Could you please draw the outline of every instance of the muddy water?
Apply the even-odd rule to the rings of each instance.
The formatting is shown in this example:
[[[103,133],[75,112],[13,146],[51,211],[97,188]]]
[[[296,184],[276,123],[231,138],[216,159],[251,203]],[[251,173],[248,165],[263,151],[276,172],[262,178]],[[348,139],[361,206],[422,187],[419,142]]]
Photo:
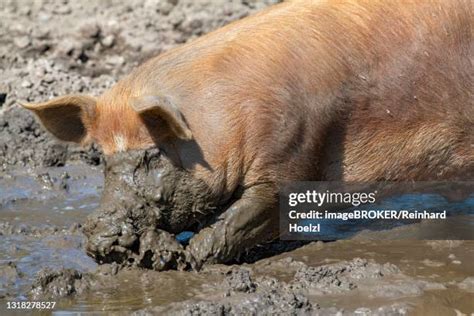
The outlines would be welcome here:
[[[98,205],[103,181],[100,169],[88,168],[73,165],[66,168],[55,168],[31,171],[26,169],[17,169],[0,176],[0,299],[6,299],[25,298],[31,286],[31,282],[39,271],[46,268],[57,269],[61,267],[76,269],[82,271],[93,271],[96,267],[95,262],[86,255],[82,249],[85,238],[80,232],[79,225]]]
[[[72,166],[30,171],[22,169],[13,170],[7,174],[0,176],[0,196],[1,220],[5,222],[40,226],[45,225],[52,225],[63,228],[75,223],[82,222],[98,205],[103,184],[102,169],[80,165],[72,165]]]
[[[474,313],[474,241],[436,241],[384,240],[392,236],[411,237],[429,236],[429,232],[445,228],[470,231],[469,221],[459,218],[439,228],[436,223],[426,222],[400,227],[388,232],[364,232],[350,240],[325,243],[313,242],[297,249],[252,263],[232,266],[219,265],[207,267],[200,273],[171,271],[163,272],[133,269],[118,270],[114,265],[97,266],[83,251],[85,240],[79,226],[98,205],[103,183],[101,170],[81,165],[38,171],[12,170],[0,177],[0,315],[8,314],[5,301],[31,299],[51,299],[57,301],[56,312],[113,311],[117,312],[138,311],[142,314],[172,312],[179,314],[199,313],[252,314],[259,312],[286,314],[290,313],[331,315],[340,312],[362,315],[374,314],[379,315],[460,315]],[[47,271],[64,271],[69,268],[76,273],[72,283],[58,283],[55,289],[62,289],[72,284],[72,293],[56,292],[63,298],[49,298],[52,292],[38,291],[38,275]],[[37,292],[31,291],[33,283]]]

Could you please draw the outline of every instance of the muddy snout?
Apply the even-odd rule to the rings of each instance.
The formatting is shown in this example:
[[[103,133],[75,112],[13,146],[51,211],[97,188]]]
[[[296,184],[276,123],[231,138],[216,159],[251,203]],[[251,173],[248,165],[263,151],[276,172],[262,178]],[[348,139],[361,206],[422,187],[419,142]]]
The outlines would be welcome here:
[[[107,158],[105,166],[105,185],[100,207],[88,217],[83,230],[88,239],[86,246],[86,252],[99,263],[108,263],[115,262],[125,265],[134,265],[157,270],[187,267],[191,260],[183,248],[175,239],[175,235],[186,230],[197,231],[206,219],[216,213],[218,209],[214,204],[210,192],[205,184],[190,176],[188,172],[172,165],[170,161],[156,150],[121,153]]]
[[[141,218],[136,217],[137,210],[129,210],[122,208],[113,212],[109,212],[100,210],[88,218],[84,228],[84,232],[88,238],[86,249],[87,253],[99,263],[117,263],[123,266],[134,266],[157,270],[178,269],[183,270],[191,266],[192,260],[181,245],[176,240],[173,235],[156,227],[152,216],[148,217],[142,215]]]
[[[109,263],[113,262],[122,263],[130,257],[131,252],[138,240],[138,236],[128,218],[125,216],[126,212],[120,211],[110,212],[99,210],[87,218],[88,219],[83,227],[83,231],[88,238],[86,246],[86,252],[100,263]]]

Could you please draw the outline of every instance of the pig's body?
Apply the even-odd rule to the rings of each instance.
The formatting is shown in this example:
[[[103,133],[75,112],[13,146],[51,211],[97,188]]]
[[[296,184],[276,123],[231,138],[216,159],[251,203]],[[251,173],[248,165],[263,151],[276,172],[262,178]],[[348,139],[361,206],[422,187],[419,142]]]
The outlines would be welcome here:
[[[275,6],[261,13],[232,24],[146,62],[97,101],[97,118],[90,125],[89,137],[102,145],[106,154],[158,145],[173,161],[207,184],[221,205],[236,200],[213,226],[204,229],[191,241],[190,250],[198,260],[228,261],[242,250],[277,234],[277,193],[282,182],[296,180],[335,180],[358,181],[432,179],[452,177],[472,171],[474,167],[474,21],[473,4],[471,0],[393,1],[366,0],[362,1],[295,1]],[[148,95],[163,95],[178,109],[192,134],[192,140],[164,140],[143,128],[143,121],[131,104],[131,99]]]
[[[474,53],[472,38],[474,18],[471,1],[403,1],[397,2],[371,1],[333,2],[297,1],[279,6],[221,29],[187,45],[159,56],[147,62],[119,84],[128,87],[131,93],[162,94],[169,96],[186,118],[197,146],[191,143],[182,144],[177,148],[183,166],[208,182],[219,195],[232,194],[238,185],[250,186],[263,182],[278,183],[282,180],[317,180],[326,178],[346,180],[394,180],[441,177],[452,167],[458,168],[472,162],[473,135],[474,119],[473,111]],[[342,125],[345,132],[337,170],[320,168],[322,159],[334,160],[326,150],[336,138],[327,138],[337,125]]]

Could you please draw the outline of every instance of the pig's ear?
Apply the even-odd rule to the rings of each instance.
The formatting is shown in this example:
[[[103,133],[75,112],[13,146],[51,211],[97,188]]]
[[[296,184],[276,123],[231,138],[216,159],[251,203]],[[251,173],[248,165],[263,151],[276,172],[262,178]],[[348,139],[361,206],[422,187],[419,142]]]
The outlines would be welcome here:
[[[95,117],[96,107],[96,99],[90,96],[78,95],[70,95],[66,96],[58,97],[46,102],[33,104],[31,103],[19,103],[25,108],[34,112],[46,129],[59,139],[63,141],[81,143],[87,136]]]
[[[179,110],[168,98],[161,96],[142,96],[140,97],[131,98],[130,103],[131,107],[139,114],[144,121],[147,127],[160,133],[159,137],[165,137],[170,136],[185,140],[192,140],[192,133]]]

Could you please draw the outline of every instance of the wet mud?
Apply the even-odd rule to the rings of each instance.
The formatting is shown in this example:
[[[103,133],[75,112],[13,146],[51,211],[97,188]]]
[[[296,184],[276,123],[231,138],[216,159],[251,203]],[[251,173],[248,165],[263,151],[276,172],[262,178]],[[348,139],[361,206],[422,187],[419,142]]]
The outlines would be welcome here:
[[[457,312],[467,314],[473,311],[474,275],[474,241],[439,241],[414,240],[437,226],[428,222],[399,227],[392,231],[366,231],[352,239],[333,242],[289,243],[275,243],[257,247],[244,256],[242,263],[231,265],[207,265],[199,271],[156,271],[135,266],[112,263],[99,264],[86,254],[87,239],[83,232],[85,219],[96,211],[103,188],[101,168],[79,165],[41,169],[42,178],[20,169],[0,178],[0,189],[8,188],[9,194],[2,197],[0,232],[0,312],[5,308],[5,301],[28,299],[57,301],[56,311],[72,312],[101,311],[132,312],[138,315],[158,314],[185,315],[289,314],[302,315],[368,314],[379,315],[456,315]],[[140,238],[146,239],[158,249],[171,249],[171,244],[181,247],[171,232],[161,236],[159,230],[152,233],[143,233]],[[388,240],[394,234],[409,240]]]
[[[188,172],[177,168],[157,149],[120,153],[107,158],[105,165],[105,187],[100,207],[88,217],[83,230],[88,239],[86,247],[88,253],[100,263],[118,263],[124,266],[134,266],[158,270],[177,269],[181,270],[192,267],[192,258],[177,240],[174,235],[183,231],[197,230],[206,222],[206,218],[216,213],[217,205],[213,203],[211,192],[204,183],[191,176]]]
[[[2,173],[0,177],[0,261],[0,296],[4,299],[25,298],[37,274],[42,270],[56,272],[64,268],[73,269],[83,272],[92,271],[96,268],[96,263],[86,255],[83,249],[86,239],[81,231],[81,227],[87,216],[98,206],[103,184],[101,169],[97,168],[85,168],[81,165],[71,165],[67,167],[37,169],[33,172],[24,168],[11,169],[8,174]]]

